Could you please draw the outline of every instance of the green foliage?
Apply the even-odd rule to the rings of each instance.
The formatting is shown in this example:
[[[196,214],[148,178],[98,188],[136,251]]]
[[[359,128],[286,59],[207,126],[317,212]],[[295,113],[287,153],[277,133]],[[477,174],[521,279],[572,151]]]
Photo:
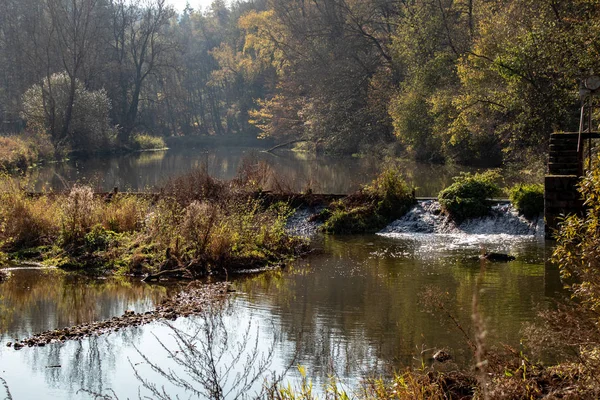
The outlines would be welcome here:
[[[489,214],[491,205],[488,200],[493,197],[501,195],[501,191],[499,187],[495,182],[499,179],[499,175],[497,171],[490,170],[483,173],[462,173],[458,176],[454,178],[454,183],[450,186],[439,193],[438,198],[443,211],[456,221],[461,222],[469,218],[483,217]]]
[[[116,138],[116,130],[110,124],[109,115],[111,104],[107,94],[104,90],[90,91],[85,88],[82,83],[76,80],[71,118],[67,127],[67,113],[70,96],[70,79],[66,73],[57,73],[28,89],[23,96],[23,116],[30,130],[38,134],[48,134],[57,150],[66,146],[76,150],[82,150],[87,151],[105,149],[112,147]]]
[[[139,134],[134,135],[132,139],[132,146],[137,150],[149,150],[164,149],[166,148],[166,144],[163,138],[142,133],[137,133]]]
[[[521,214],[528,218],[532,218],[538,215],[544,211],[544,186],[540,184],[518,184],[509,189],[509,195],[510,199],[513,204]]]
[[[568,282],[573,295],[587,307],[594,312],[600,311],[600,247],[598,243],[600,237],[600,159],[596,159],[594,167],[582,180],[578,189],[585,200],[586,210],[584,216],[572,215],[566,217],[555,236],[557,244],[553,253],[552,260],[559,265],[563,279]]]
[[[372,198],[376,199],[375,208],[376,213],[384,217],[394,219],[399,218],[408,212],[412,206],[416,205],[416,200],[413,192],[406,183],[400,170],[396,167],[389,167],[382,172],[368,185],[363,188],[362,192]]]
[[[333,208],[328,219],[325,222],[322,228],[324,232],[328,233],[341,234],[368,233],[373,233],[384,227],[386,223],[386,219],[377,214],[373,206],[368,205],[349,208],[342,206],[339,208]]]
[[[111,243],[115,242],[118,238],[118,234],[113,231],[107,230],[101,225],[98,224],[91,228],[91,229],[84,237],[84,247],[87,252],[92,253],[98,251],[106,251]]]
[[[350,196],[340,201],[332,203],[328,210],[321,211],[320,218],[325,220],[323,227],[323,232],[344,234],[355,233],[370,233],[378,231],[390,222],[403,216],[417,203],[413,193],[405,182],[399,169],[392,167],[386,169],[370,184],[366,186],[358,193]]]

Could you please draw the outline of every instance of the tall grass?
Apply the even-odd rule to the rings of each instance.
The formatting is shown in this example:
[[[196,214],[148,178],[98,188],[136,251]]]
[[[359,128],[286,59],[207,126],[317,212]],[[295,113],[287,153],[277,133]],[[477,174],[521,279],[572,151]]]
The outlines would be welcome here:
[[[132,143],[133,147],[137,150],[153,150],[164,149],[167,147],[165,142],[162,137],[154,136],[144,133],[137,133],[132,138]]]
[[[90,266],[108,268],[118,267],[126,271],[132,271],[145,261],[148,270],[158,270],[167,265],[188,269],[194,276],[219,271],[261,267],[280,263],[293,256],[304,246],[304,240],[286,234],[285,223],[291,211],[286,205],[278,204],[267,207],[239,188],[210,178],[204,171],[198,170],[170,181],[162,190],[162,195],[154,199],[121,193],[105,198],[94,194],[89,186],[74,185],[68,193],[52,193],[36,196],[29,195],[7,176],[1,180],[2,185],[0,209],[0,251],[13,252],[39,246],[48,246],[35,252],[40,258],[59,265],[85,268]]]
[[[54,157],[54,149],[47,135],[40,135],[29,132],[25,132],[24,134],[6,137],[0,136],[0,170],[9,171],[20,170],[24,170],[40,161],[44,159],[50,159]]]
[[[20,169],[22,170],[35,163],[38,159],[37,154],[26,141],[21,138],[16,136],[12,137],[0,137],[0,170],[11,170]]]

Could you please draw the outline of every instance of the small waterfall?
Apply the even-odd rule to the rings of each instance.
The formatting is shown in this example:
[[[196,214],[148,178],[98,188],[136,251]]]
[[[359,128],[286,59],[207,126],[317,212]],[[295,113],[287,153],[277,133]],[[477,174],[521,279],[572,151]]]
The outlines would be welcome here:
[[[456,236],[471,235],[498,235],[514,237],[536,237],[543,238],[544,232],[543,216],[538,217],[532,222],[519,215],[515,209],[508,203],[500,203],[493,206],[489,216],[467,220],[458,225],[441,213],[441,205],[435,200],[422,201],[403,217],[395,221],[379,232],[380,235],[392,237],[397,236],[404,236],[412,234],[435,234]]]
[[[315,208],[311,207],[300,207],[289,217],[286,223],[286,230],[288,234],[300,236],[308,238],[317,234],[322,222],[311,221],[310,217],[319,212],[324,208],[320,207]]]

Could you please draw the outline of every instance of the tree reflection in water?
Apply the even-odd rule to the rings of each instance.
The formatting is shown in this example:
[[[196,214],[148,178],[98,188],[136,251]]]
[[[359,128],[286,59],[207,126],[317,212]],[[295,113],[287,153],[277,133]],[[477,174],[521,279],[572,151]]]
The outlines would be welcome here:
[[[293,362],[275,372],[271,369],[279,337],[275,333],[268,338],[264,337],[259,326],[250,319],[245,324],[233,316],[233,307],[229,304],[208,307],[199,316],[187,319],[184,323],[163,322],[162,325],[168,328],[168,334],[153,334],[155,341],[164,352],[148,354],[148,349],[133,345],[143,361],[135,363],[129,358],[129,362],[141,386],[139,394],[141,398],[164,399],[178,398],[182,391],[188,396],[211,399],[236,399],[263,398],[266,392],[279,384],[290,368]],[[77,381],[83,392],[100,399],[118,399],[119,388],[106,389],[100,384],[78,380],[74,375],[73,381]],[[90,354],[85,360],[101,366],[101,360]],[[106,350],[96,351],[90,346],[89,351],[104,357]],[[80,364],[81,360],[75,360],[74,365]]]

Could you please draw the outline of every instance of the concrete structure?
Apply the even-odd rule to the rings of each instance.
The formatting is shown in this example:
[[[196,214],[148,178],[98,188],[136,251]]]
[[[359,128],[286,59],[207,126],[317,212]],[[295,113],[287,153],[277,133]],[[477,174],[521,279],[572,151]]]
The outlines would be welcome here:
[[[600,137],[597,133],[582,133],[580,138],[579,133],[556,133],[551,135],[548,168],[548,174],[545,178],[545,206],[546,238],[551,239],[560,222],[568,214],[582,214],[584,210],[583,201],[577,189],[577,184],[583,173],[584,162],[582,142],[588,139]]]

